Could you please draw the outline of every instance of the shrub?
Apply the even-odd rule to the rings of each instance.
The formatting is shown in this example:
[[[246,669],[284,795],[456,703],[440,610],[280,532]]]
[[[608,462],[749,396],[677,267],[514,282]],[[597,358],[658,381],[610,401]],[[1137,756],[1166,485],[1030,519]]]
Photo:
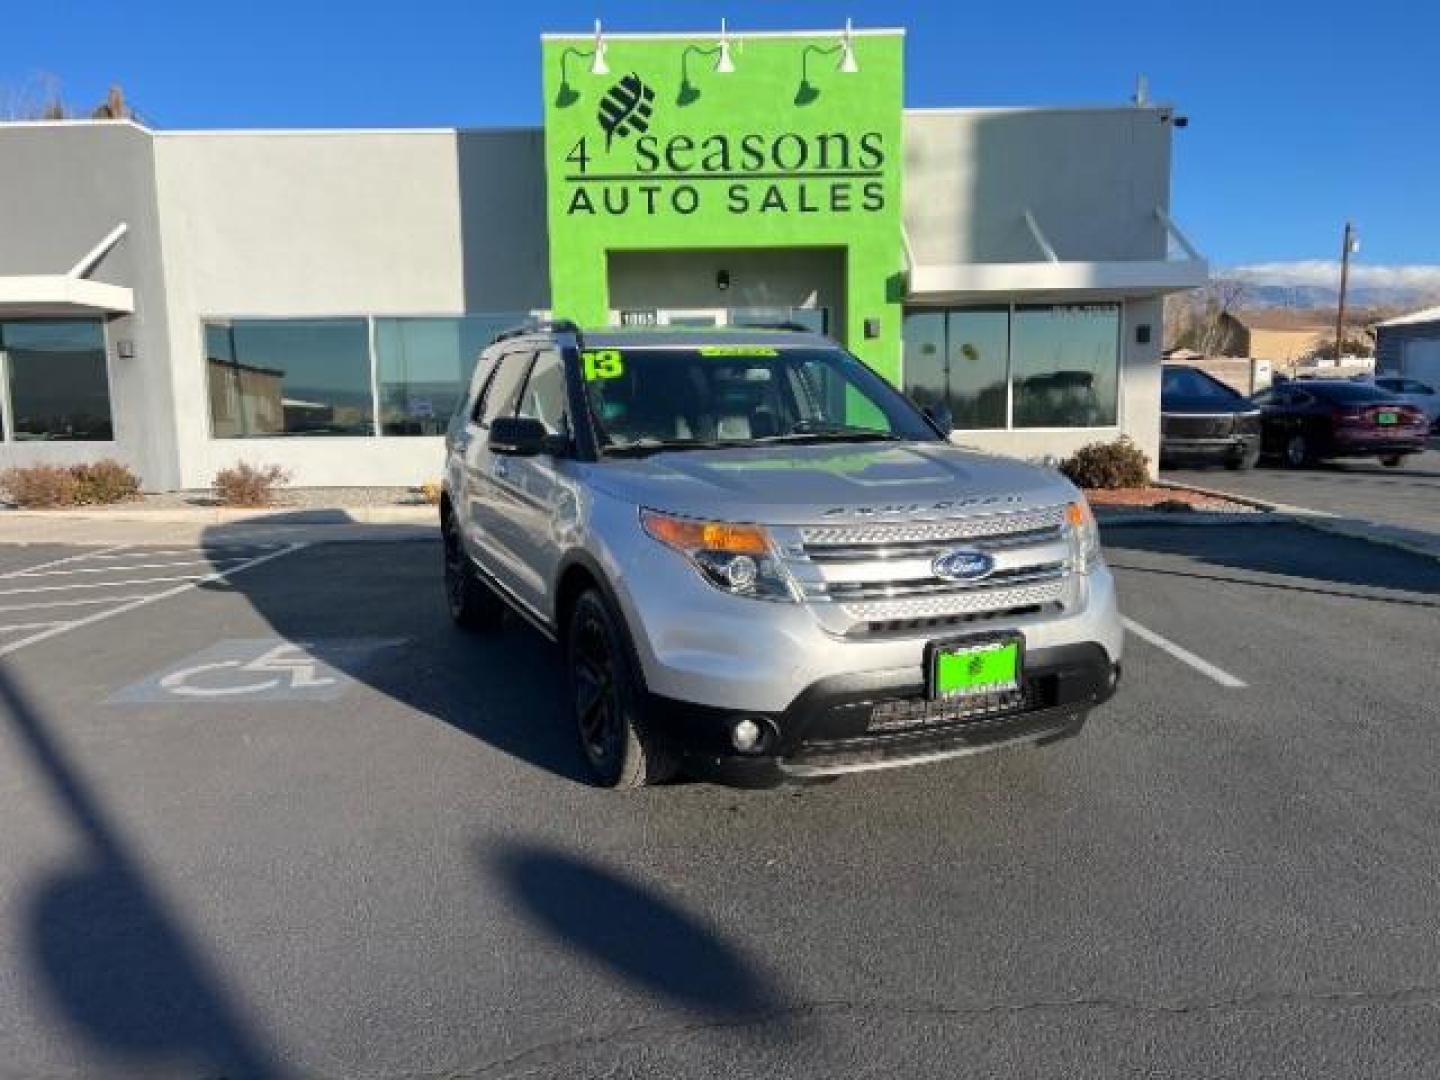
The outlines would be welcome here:
[[[439,505],[443,492],[442,484],[438,481],[427,481],[420,486],[419,492],[424,502],[430,505]]]
[[[75,506],[80,486],[72,469],[51,464],[9,468],[0,475],[0,484],[8,501],[24,509]]]
[[[114,460],[108,459],[95,463],[72,466],[70,470],[76,482],[77,488],[75,502],[81,505],[111,504],[137,499],[140,495],[140,479],[128,467]]]
[[[1150,479],[1147,456],[1126,436],[1113,442],[1088,444],[1060,463],[1059,470],[1079,487],[1091,489],[1108,489],[1146,486]]]
[[[242,462],[217,473],[213,485],[217,499],[222,506],[256,508],[273,506],[276,502],[276,488],[288,482],[289,474],[278,465],[254,466]]]

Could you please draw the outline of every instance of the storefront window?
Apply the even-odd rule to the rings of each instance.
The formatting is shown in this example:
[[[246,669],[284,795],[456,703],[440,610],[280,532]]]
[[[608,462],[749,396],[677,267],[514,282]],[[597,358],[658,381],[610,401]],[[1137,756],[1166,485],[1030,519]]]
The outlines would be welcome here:
[[[1013,415],[1015,427],[1112,427],[1117,421],[1120,306],[1111,304],[1053,306],[1020,306],[1015,309],[1012,342]]]
[[[443,434],[451,416],[465,392],[479,354],[499,332],[525,322],[524,313],[427,318],[379,318],[374,321],[381,427],[386,436],[431,436]]]
[[[1117,423],[1120,352],[1120,305],[1096,304],[907,310],[904,323],[904,391],[922,407],[947,403],[957,430],[1006,428],[1008,412],[1013,428],[1110,427]]]
[[[1010,310],[1006,308],[978,308],[949,311],[912,310],[906,314],[903,331],[905,390],[921,407],[944,404],[950,408],[956,429],[1002,429],[1006,423],[1006,381]]]
[[[364,319],[295,319],[287,320],[230,320],[206,323],[205,332],[212,426],[215,437],[369,435],[374,434],[368,322]]]
[[[113,433],[103,325],[99,320],[19,320],[0,323],[0,349],[6,353],[13,437],[17,440],[84,441],[112,441]]]

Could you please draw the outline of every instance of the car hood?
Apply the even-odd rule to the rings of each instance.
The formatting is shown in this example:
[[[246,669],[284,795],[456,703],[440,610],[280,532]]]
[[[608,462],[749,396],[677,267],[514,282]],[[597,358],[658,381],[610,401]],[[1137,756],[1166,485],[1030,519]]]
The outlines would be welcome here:
[[[950,517],[1050,505],[1078,498],[1075,488],[1058,473],[1010,459],[961,449],[945,443],[823,444],[665,452],[641,459],[611,459],[593,465],[593,485],[612,496],[641,506],[690,517],[780,525]]]

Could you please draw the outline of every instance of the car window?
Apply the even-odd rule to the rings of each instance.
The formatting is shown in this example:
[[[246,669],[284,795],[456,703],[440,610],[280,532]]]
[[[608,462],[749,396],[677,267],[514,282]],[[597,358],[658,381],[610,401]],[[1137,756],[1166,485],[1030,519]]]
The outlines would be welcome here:
[[[516,416],[540,420],[550,434],[569,435],[568,400],[565,371],[561,355],[557,350],[549,349],[538,354],[522,394]]]
[[[1183,397],[1204,398],[1229,401],[1239,396],[1227,386],[1205,373],[1192,368],[1180,367],[1163,368],[1162,383],[1162,394]]]
[[[476,366],[469,392],[464,400],[469,406],[465,410],[471,420],[478,420],[488,388],[495,372],[495,358],[482,356]]]
[[[498,415],[513,415],[520,390],[534,354],[525,352],[507,354],[500,359],[497,370],[477,408],[478,422],[482,427],[487,426]]]

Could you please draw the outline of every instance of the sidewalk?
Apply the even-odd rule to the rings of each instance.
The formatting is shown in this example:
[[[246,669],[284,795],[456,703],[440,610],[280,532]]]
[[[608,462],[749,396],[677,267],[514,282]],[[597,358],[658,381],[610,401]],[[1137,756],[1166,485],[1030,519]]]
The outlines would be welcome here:
[[[1248,504],[1266,511],[1265,520],[1269,522],[1294,522],[1322,532],[1363,540],[1440,560],[1440,533],[1402,526],[1385,524],[1277,502],[1268,502],[1249,496],[1238,495],[1218,488],[1203,487],[1188,483],[1175,483],[1161,479],[1156,481],[1157,485],[1180,488],[1217,496]]]

